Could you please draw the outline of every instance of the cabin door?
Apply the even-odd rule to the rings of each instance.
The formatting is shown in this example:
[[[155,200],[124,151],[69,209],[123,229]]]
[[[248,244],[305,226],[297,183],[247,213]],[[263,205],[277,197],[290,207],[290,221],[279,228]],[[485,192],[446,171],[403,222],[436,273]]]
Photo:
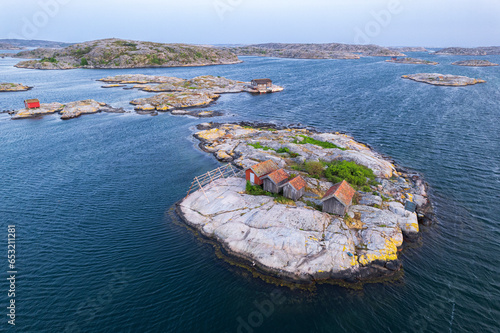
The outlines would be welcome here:
[[[255,184],[255,177],[254,173],[250,172],[250,182],[253,184]]]

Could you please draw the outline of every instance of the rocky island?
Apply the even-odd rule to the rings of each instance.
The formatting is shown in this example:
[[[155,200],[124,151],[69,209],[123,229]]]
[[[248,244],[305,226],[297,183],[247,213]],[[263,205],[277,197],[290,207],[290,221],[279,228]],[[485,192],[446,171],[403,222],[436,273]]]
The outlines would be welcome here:
[[[498,66],[498,64],[490,62],[491,61],[485,60],[467,60],[463,61],[458,61],[451,64],[453,65],[462,66],[479,67],[483,67]]]
[[[405,64],[415,64],[434,65],[438,65],[439,63],[431,61],[420,59],[405,57],[406,58],[401,58],[389,59],[385,61],[388,62]]]
[[[302,198],[295,200],[264,191],[256,185],[252,185],[239,175],[219,179],[190,194],[177,204],[177,212],[185,222],[206,237],[221,245],[229,259],[263,275],[277,278],[281,281],[306,282],[337,280],[356,282],[387,277],[396,274],[402,266],[398,256],[404,241],[419,238],[419,223],[428,223],[432,211],[425,183],[418,174],[402,170],[381,155],[347,135],[338,133],[322,133],[307,129],[281,128],[271,125],[205,123],[198,126],[200,130],[194,135],[200,142],[201,149],[214,155],[218,160],[229,162],[243,170],[264,161],[273,161],[280,169],[278,175],[289,175],[290,183],[300,178],[305,190]],[[332,191],[333,184],[346,179],[356,190],[345,215],[335,215],[323,212],[321,198]],[[417,205],[416,213],[405,209],[404,205],[408,200]]]
[[[367,56],[404,56],[404,54],[398,51],[375,45],[355,45],[335,43],[321,44],[295,44],[273,43],[259,44],[228,48],[224,48],[234,52],[238,55],[247,56],[275,57],[282,58],[317,59],[358,59]]]
[[[185,111],[180,109],[196,107],[207,106],[219,98],[222,93],[239,93],[243,92],[256,93],[269,93],[282,91],[284,88],[273,84],[271,80],[267,79],[269,83],[262,90],[258,85],[254,85],[250,82],[237,81],[225,78],[208,75],[196,77],[188,80],[174,77],[146,75],[138,74],[133,74],[129,75],[121,75],[103,78],[98,81],[114,84],[112,86],[119,87],[129,84],[136,84],[132,87],[147,92],[162,92],[152,97],[136,99],[129,103],[136,106],[135,110],[141,113],[154,113],[157,111],[172,111],[172,114],[185,115],[185,114],[204,117],[221,114],[214,112],[207,112]]]
[[[448,74],[428,73],[418,73],[420,74],[404,75],[403,74],[402,78],[439,86],[461,86],[474,85],[480,83],[484,83],[487,81],[480,79],[471,78],[464,76],[460,76]]]
[[[452,47],[446,48],[436,51],[436,54],[449,55],[463,55],[472,56],[495,55],[500,55],[500,46],[494,46],[490,47],[480,47],[474,48]]]
[[[0,83],[0,92],[9,92],[22,91],[26,91],[32,89],[32,87],[26,86],[22,84],[16,83]]]
[[[93,100],[84,100],[64,104],[56,102],[50,103],[42,103],[39,108],[26,109],[26,108],[18,110],[12,113],[12,119],[19,119],[32,118],[50,114],[58,113],[62,116],[60,118],[65,120],[78,117],[83,114],[90,114],[100,112],[116,112],[121,113],[126,111],[119,109],[115,109],[104,103],[97,102]]]
[[[68,46],[62,49],[40,48],[34,50],[19,52],[14,56],[18,58],[39,59],[19,62],[15,67],[22,68],[56,70],[82,68],[103,68],[107,69],[128,68],[163,67],[196,66],[227,64],[233,64],[241,62],[236,55],[229,51],[211,47],[198,46],[182,44],[167,44],[117,39],[113,38],[86,42]]]

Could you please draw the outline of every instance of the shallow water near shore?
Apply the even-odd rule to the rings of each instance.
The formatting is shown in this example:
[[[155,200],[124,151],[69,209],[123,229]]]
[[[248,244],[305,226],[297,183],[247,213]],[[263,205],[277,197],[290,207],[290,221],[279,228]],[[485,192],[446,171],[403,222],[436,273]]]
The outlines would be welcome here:
[[[36,88],[28,92],[0,93],[0,110],[19,109],[26,98],[39,98],[44,102],[68,102],[90,98],[131,110],[128,101],[151,94],[135,90],[102,89],[98,78],[127,73],[141,73],[189,78],[209,74],[247,81],[259,77],[269,77],[285,91],[271,95],[226,94],[207,110],[223,110],[227,116],[211,119],[218,122],[248,120],[303,124],[330,131],[344,131],[394,159],[399,164],[422,173],[430,185],[438,224],[422,228],[422,242],[402,251],[403,275],[397,282],[365,285],[361,291],[329,285],[317,285],[314,291],[294,290],[269,284],[218,258],[211,244],[200,241],[190,230],[172,221],[169,208],[186,194],[193,177],[220,165],[213,157],[199,150],[192,136],[194,125],[208,120],[162,114],[156,117],[133,114],[94,114],[63,122],[56,114],[42,118],[11,121],[8,114],[0,114],[0,221],[5,233],[7,224],[16,224],[18,265],[16,326],[20,332],[285,332],[396,332],[433,331],[437,332],[498,331],[500,324],[500,257],[500,208],[497,203],[500,180],[500,67],[474,68],[451,66],[452,62],[468,58],[414,53],[410,56],[440,62],[437,66],[384,63],[385,58],[366,58],[358,60],[307,60],[242,57],[245,62],[237,65],[157,69],[41,71],[14,68],[17,59],[0,59],[0,82],[19,82]],[[433,72],[485,79],[487,83],[464,87],[436,87],[399,78],[403,74]],[[6,263],[0,265],[0,279],[6,281]],[[499,64],[500,56],[480,57]],[[7,298],[4,294],[1,305],[7,307]]]

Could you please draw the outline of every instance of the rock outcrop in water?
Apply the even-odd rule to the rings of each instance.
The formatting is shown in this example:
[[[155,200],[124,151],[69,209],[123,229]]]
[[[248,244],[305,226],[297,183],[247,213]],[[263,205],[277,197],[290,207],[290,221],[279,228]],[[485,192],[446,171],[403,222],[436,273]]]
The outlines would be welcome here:
[[[441,86],[462,86],[473,85],[486,82],[485,80],[472,78],[461,76],[447,74],[429,73],[418,73],[420,74],[404,75],[403,74],[402,78],[408,79],[429,84]]]
[[[445,48],[437,51],[436,54],[451,55],[464,55],[471,56],[494,55],[500,55],[500,46],[493,46],[491,47],[485,47],[469,48],[455,47]]]
[[[385,61],[388,62],[405,64],[415,64],[434,65],[438,65],[439,63],[431,61],[421,59],[411,58],[398,58],[396,59],[390,59]]]
[[[78,117],[83,114],[90,114],[100,112],[119,112],[117,113],[125,112],[121,109],[116,109],[111,107],[104,103],[97,102],[93,100],[84,100],[82,101],[72,102],[64,104],[56,102],[50,103],[41,103],[40,108],[30,109],[23,109],[15,111],[12,116],[12,119],[21,119],[37,117],[49,114],[58,113],[61,115],[61,119],[70,119]]]
[[[362,56],[404,56],[404,54],[398,51],[375,45],[353,45],[336,43],[320,44],[296,44],[274,43],[268,43],[266,44],[258,44],[231,48],[227,48],[239,55],[270,57],[289,58],[312,59],[358,59]]]
[[[245,180],[237,177],[219,180],[191,194],[179,203],[177,210],[187,224],[199,230],[202,234],[219,242],[228,253],[265,273],[286,280],[308,282],[325,279],[346,279],[355,281],[391,275],[401,267],[397,252],[406,237],[412,239],[418,235],[419,229],[417,214],[406,211],[402,205],[407,197],[418,204],[418,211],[421,216],[430,209],[425,186],[419,176],[396,171],[396,167],[380,155],[346,135],[337,133],[319,133],[301,129],[262,129],[232,124],[202,124],[204,130],[195,134],[203,150],[213,153],[219,160],[230,161],[238,167],[247,167],[258,162],[271,159],[290,173],[301,174],[307,183],[307,191],[302,201],[284,202],[268,196],[256,196],[245,193]],[[357,201],[350,207],[346,216],[335,216],[311,208],[319,203],[319,199],[333,184],[324,179],[311,178],[307,172],[298,170],[292,166],[319,160],[325,161],[348,160],[372,168],[379,183],[357,193]],[[335,145],[339,148],[327,148],[309,143],[301,144],[298,139],[306,136]]]
[[[104,39],[71,45],[63,49],[40,48],[35,50],[19,52],[15,57],[24,58],[36,58],[42,60],[32,60],[20,62],[15,66],[21,68],[46,69],[102,68],[112,69],[121,68],[168,67],[213,65],[224,64],[233,64],[241,62],[236,55],[228,51],[217,48],[180,44],[167,44],[116,39]]]
[[[129,84],[139,84],[133,87],[148,92],[180,92],[203,93],[219,94],[228,93],[238,93],[242,92],[261,93],[251,86],[250,82],[246,82],[228,79],[223,77],[208,75],[200,76],[187,80],[175,77],[160,76],[136,74],[121,75],[104,78],[98,81],[109,83],[115,83],[120,85]],[[280,92],[284,88],[273,84],[271,88],[267,92]]]
[[[26,91],[32,89],[32,87],[26,86],[22,84],[16,83],[0,83],[0,92],[7,92]]]
[[[491,61],[485,60],[467,60],[463,61],[458,61],[451,64],[453,65],[462,66],[479,67],[483,67],[498,66],[498,64],[490,62]]]
[[[163,93],[150,97],[137,99],[130,102],[131,104],[136,106],[134,110],[141,111],[170,111],[176,109],[182,109],[186,108],[206,106],[218,99],[221,96],[217,94],[203,93],[181,92],[173,92],[171,93]]]

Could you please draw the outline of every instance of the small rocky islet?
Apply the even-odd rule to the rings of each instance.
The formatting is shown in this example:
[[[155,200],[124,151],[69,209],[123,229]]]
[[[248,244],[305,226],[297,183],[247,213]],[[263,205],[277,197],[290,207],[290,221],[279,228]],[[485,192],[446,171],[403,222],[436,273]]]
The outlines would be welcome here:
[[[433,65],[437,65],[440,63],[436,62],[427,60],[426,60],[407,57],[403,58],[394,58],[386,60],[386,62],[398,63],[403,64],[414,64]]]
[[[401,267],[399,254],[405,240],[411,241],[419,238],[419,223],[428,223],[432,217],[432,207],[428,199],[426,184],[418,174],[399,169],[389,160],[347,135],[338,133],[323,133],[303,128],[282,128],[271,125],[205,123],[199,126],[201,130],[193,135],[199,140],[201,149],[214,155],[219,161],[230,162],[236,167],[244,170],[260,162],[271,160],[293,177],[300,175],[307,184],[305,195],[299,201],[285,200],[280,196],[252,195],[246,191],[246,180],[238,176],[218,179],[203,189],[195,191],[179,202],[176,210],[184,222],[223,247],[230,259],[240,261],[248,268],[283,281],[306,283],[320,281],[345,280],[349,282],[356,282],[389,277],[395,275]],[[333,215],[321,211],[321,197],[334,185],[325,175],[323,166],[337,161],[348,161],[372,170],[375,179],[367,185],[358,187],[354,199],[345,216]],[[409,199],[417,205],[416,213],[405,210],[404,204]]]
[[[31,89],[33,88],[19,83],[0,83],[0,92],[9,92],[26,91]]]
[[[453,75],[449,74],[429,73],[417,73],[419,74],[403,75],[402,78],[433,85],[442,86],[463,86],[474,85],[480,83],[484,83],[487,81],[480,79],[470,78],[465,76]]]
[[[486,60],[482,60],[472,59],[474,60],[469,60],[459,61],[452,63],[452,65],[461,66],[480,67],[487,67],[498,66],[498,64],[490,62],[491,61]]]
[[[90,99],[81,101],[71,102],[64,104],[56,102],[50,103],[41,103],[39,108],[32,108],[30,109],[26,108],[12,112],[12,116],[11,119],[22,119],[38,117],[49,114],[60,113],[60,118],[64,120],[76,118],[84,114],[91,114],[101,112],[123,113],[126,112],[122,109],[113,108],[105,103],[98,102],[94,100]]]

